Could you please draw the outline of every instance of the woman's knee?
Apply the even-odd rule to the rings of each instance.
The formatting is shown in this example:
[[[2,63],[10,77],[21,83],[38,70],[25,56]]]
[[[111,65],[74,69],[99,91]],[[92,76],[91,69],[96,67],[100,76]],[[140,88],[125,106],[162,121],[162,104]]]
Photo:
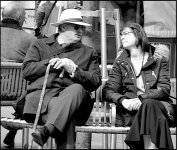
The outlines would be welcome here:
[[[160,102],[156,100],[151,99],[147,99],[143,101],[142,104],[145,105],[149,106],[158,105]]]
[[[158,112],[160,111],[162,114],[166,113],[165,107],[163,105],[160,101],[152,99],[147,99],[142,102],[142,107],[144,107],[144,108],[149,110],[150,109],[155,111]]]

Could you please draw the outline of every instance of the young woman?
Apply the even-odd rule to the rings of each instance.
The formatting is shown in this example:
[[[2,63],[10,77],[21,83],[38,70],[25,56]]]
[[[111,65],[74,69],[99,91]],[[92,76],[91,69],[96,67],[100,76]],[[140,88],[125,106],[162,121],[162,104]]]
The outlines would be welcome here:
[[[103,100],[116,103],[117,107],[116,126],[132,126],[125,140],[126,144],[132,149],[142,148],[149,149],[163,148],[168,149],[173,149],[173,146],[170,134],[169,125],[172,123],[173,111],[171,103],[173,102],[169,99],[170,90],[170,86],[169,67],[167,59],[163,57],[156,57],[159,55],[153,55],[156,49],[148,43],[148,39],[143,28],[139,24],[135,23],[129,23],[121,30],[121,34],[120,38],[122,43],[121,52],[114,62],[113,67],[109,74],[109,79],[105,85],[103,89]]]

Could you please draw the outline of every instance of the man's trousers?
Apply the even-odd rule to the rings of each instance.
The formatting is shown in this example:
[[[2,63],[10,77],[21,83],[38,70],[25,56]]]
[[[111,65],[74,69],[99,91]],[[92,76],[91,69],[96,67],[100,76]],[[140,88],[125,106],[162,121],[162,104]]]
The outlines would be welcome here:
[[[45,125],[50,124],[54,126],[59,132],[60,133],[56,139],[57,147],[58,148],[74,148],[75,140],[75,126],[78,125],[84,125],[88,119],[92,110],[95,100],[91,99],[90,94],[79,84],[72,84],[66,88],[62,91],[60,93],[57,97],[53,97],[50,101],[47,109],[47,113],[42,116],[42,119],[44,123],[45,121]]]

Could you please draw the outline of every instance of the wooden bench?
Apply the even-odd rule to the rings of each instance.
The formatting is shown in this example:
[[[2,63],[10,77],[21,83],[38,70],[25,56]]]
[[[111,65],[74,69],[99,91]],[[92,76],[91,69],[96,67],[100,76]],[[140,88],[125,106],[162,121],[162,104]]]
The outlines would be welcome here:
[[[1,62],[1,107],[4,106],[13,106],[18,97],[20,97],[22,93],[26,90],[27,86],[27,82],[22,76],[21,63],[5,62]],[[95,103],[89,119],[88,120],[85,126],[77,126],[75,130],[77,131],[75,132],[88,132],[93,133],[91,132],[104,133],[108,133],[110,132],[106,129],[109,127],[114,125],[115,123],[115,119],[113,121],[113,118],[115,118],[115,106],[114,104],[109,104],[105,102],[103,103],[99,102],[97,98]],[[29,144],[29,129],[33,129],[33,124],[29,123],[28,123],[24,120],[10,118],[2,117],[1,120],[1,125],[5,128],[9,130],[12,129],[21,129],[23,130],[22,137],[22,148],[27,148]],[[96,92],[95,90],[92,94],[92,98],[96,98]],[[104,142],[107,146],[108,141],[106,137]],[[53,146],[50,144],[49,147],[50,148]],[[42,126],[37,126],[38,129]],[[53,142],[49,141],[49,144]],[[106,128],[101,128],[104,127]]]
[[[76,126],[75,132],[97,133],[104,133],[105,135],[104,143],[103,144],[103,148],[108,148],[108,134],[111,134],[111,142],[110,147],[112,148],[116,148],[116,134],[122,134],[126,135],[129,131],[130,127],[115,127],[116,109],[115,104],[112,104],[104,102],[100,102],[98,97],[97,98],[90,116],[85,126]],[[12,106],[17,98],[26,90],[27,85],[27,81],[22,78],[21,65],[23,64],[19,63],[9,63],[1,62],[1,106]],[[7,129],[21,129],[23,130],[22,139],[22,148],[27,148],[29,143],[29,128],[33,128],[33,124],[29,123],[25,122],[27,121],[17,119],[2,117],[1,120],[1,125]],[[172,78],[172,94],[176,94],[176,80]],[[176,127],[170,129],[172,135],[176,134]],[[96,93],[98,92],[96,91],[92,93],[93,95],[93,99],[97,97]],[[52,148],[52,144],[49,144],[48,148]],[[37,126],[38,129],[42,126]],[[53,143],[50,140],[49,143]],[[110,65],[108,68],[110,69]],[[175,96],[177,95],[172,95]]]

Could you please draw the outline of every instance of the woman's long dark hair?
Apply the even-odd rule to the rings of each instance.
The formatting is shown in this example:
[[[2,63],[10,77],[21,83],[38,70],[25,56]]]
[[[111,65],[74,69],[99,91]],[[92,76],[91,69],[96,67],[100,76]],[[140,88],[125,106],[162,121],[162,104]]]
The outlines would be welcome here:
[[[149,47],[149,41],[147,36],[142,26],[137,23],[129,23],[125,24],[121,30],[121,31],[128,27],[128,28],[132,29],[134,34],[137,38],[136,46],[140,46],[139,45],[143,48],[141,49],[145,51],[147,50],[147,47]]]

